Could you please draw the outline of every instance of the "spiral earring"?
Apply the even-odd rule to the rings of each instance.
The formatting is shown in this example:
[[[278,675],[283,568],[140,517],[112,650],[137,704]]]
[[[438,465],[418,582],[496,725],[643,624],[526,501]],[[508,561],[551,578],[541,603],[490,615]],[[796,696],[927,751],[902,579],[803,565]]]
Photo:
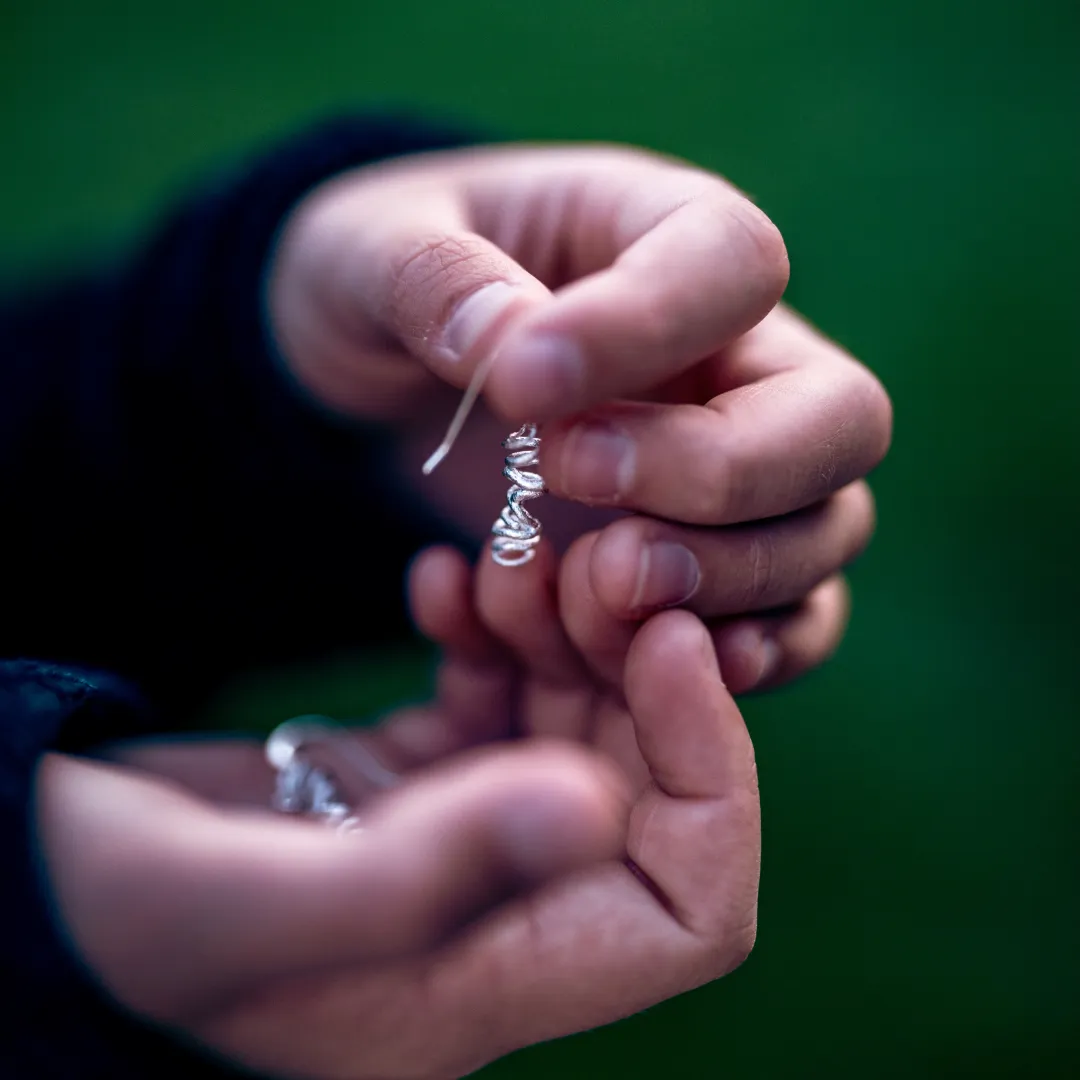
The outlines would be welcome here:
[[[542,525],[522,504],[543,494],[546,489],[542,476],[534,469],[538,465],[540,440],[536,423],[526,423],[506,438],[502,445],[507,451],[503,474],[512,483],[507,495],[507,503],[492,528],[493,535],[492,558],[498,565],[510,567],[524,565],[533,558],[541,537]],[[430,475],[450,451],[479,395],[483,383],[491,367],[495,354],[491,354],[478,366],[448,429],[443,441],[422,467],[424,475]]]
[[[275,787],[271,803],[272,808],[282,813],[321,819],[341,832],[349,832],[360,828],[356,810],[367,795],[393,786],[400,779],[376,757],[373,751],[350,732],[322,716],[306,715],[279,724],[269,735],[264,745],[264,755],[275,774]]]
[[[491,530],[495,537],[492,547],[492,557],[497,564],[504,566],[523,565],[532,559],[541,538],[542,526],[523,504],[528,500],[536,498],[545,492],[544,480],[539,473],[531,470],[538,464],[540,440],[535,423],[527,423],[505,439],[502,446],[510,451],[505,458],[504,476],[512,483],[507,495],[507,503]]]

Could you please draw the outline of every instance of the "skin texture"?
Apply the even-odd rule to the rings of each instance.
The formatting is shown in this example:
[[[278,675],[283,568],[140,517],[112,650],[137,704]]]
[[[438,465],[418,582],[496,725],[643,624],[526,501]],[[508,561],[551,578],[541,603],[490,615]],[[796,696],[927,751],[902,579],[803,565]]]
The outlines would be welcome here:
[[[753,747],[731,694],[780,684],[824,661],[841,637],[849,605],[841,571],[870,539],[874,508],[864,478],[888,449],[890,402],[874,376],[779,303],[789,273],[783,240],[768,218],[723,180],[685,164],[617,146],[486,148],[401,159],[341,177],[315,190],[286,222],[267,277],[270,326],[299,385],[325,410],[391,430],[403,486],[481,537],[505,495],[493,448],[524,419],[542,422],[541,468],[555,497],[538,505],[550,539],[526,568],[471,567],[445,548],[423,554],[411,573],[412,613],[445,655],[436,702],[396,714],[362,739],[403,781],[362,805],[362,832],[345,836],[265,812],[272,781],[256,744],[162,743],[117,749],[110,763],[49,755],[39,769],[39,827],[61,913],[86,962],[121,1003],[141,1015],[271,1076],[331,1078],[456,1077],[520,1046],[609,1022],[727,973],[747,955],[755,936],[760,834]],[[494,360],[481,407],[433,481],[419,474],[478,363]]]

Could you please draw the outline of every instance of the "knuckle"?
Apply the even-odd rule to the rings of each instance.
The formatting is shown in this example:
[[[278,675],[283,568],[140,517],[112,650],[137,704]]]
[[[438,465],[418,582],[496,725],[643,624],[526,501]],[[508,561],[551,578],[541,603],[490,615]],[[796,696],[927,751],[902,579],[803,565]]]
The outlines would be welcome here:
[[[750,536],[747,558],[748,571],[745,577],[744,593],[741,599],[745,610],[751,610],[767,604],[774,591],[777,573],[777,543],[772,529],[766,527],[753,530]]]

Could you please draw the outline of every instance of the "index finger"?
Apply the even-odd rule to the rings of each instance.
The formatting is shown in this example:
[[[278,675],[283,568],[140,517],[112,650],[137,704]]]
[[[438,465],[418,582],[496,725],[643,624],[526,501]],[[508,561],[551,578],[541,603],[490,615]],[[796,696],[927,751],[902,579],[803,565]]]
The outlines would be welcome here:
[[[786,248],[777,228],[762,211],[725,182],[693,169],[645,159],[628,166],[629,179],[600,211],[605,225],[591,240],[599,250],[610,248],[611,264],[556,291],[553,298],[528,310],[497,346],[498,355],[485,394],[496,409],[512,419],[546,420],[611,398],[634,395],[670,379],[755,326],[779,302],[789,278]]]

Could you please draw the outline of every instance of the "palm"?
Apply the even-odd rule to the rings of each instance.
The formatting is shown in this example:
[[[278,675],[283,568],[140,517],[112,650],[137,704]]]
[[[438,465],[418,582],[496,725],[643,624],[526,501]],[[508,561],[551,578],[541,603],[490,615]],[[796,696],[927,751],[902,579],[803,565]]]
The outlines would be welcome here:
[[[613,686],[598,679],[580,678],[570,687],[536,670],[523,673],[519,684],[517,729],[524,735],[532,737],[552,736],[570,739],[593,747],[613,760],[625,776],[635,794],[639,796],[650,782],[650,773],[638,747],[633,721],[624,699]]]
[[[745,858],[754,841],[753,815],[743,799],[702,801],[669,795],[653,782],[634,735],[634,722],[624,703],[591,685],[560,686],[534,672],[524,674],[519,683],[522,729],[528,736],[558,733],[585,741],[613,758],[636,789],[626,863],[601,865],[501,907],[440,950],[384,966],[285,981],[216,1015],[201,1034],[210,1044],[266,1070],[349,1076],[424,1075],[428,1070],[461,1074],[519,1046],[609,1022],[688,988],[687,965],[702,983],[742,960],[746,934],[714,936],[731,925],[732,905],[741,931],[753,917],[757,860]],[[693,837],[693,861],[711,867],[715,878],[698,882],[683,850],[684,837]],[[500,1040],[475,1058],[477,1025],[498,1034]],[[449,713],[429,713],[453,727],[461,702]],[[691,892],[673,901],[665,891],[673,886]],[[292,1057],[302,1031],[303,1056]],[[603,972],[603,989],[597,993],[597,971]],[[312,1061],[311,1044],[320,1049]]]
[[[458,658],[446,661],[439,700],[423,713],[430,735],[441,726],[445,745],[458,744],[443,768],[478,751],[467,744],[511,736],[505,702],[515,694],[519,732],[531,738],[556,735],[584,741],[613,758],[635,791],[624,860],[596,865],[500,906],[439,947],[397,958],[265,980],[257,988],[221,1002],[184,1027],[208,1046],[273,1075],[353,1078],[463,1074],[515,1048],[612,1021],[725,973],[742,960],[753,938],[758,860],[758,807],[749,741],[734,704],[724,691],[714,665],[701,663],[709,641],[690,615],[671,613],[649,624],[635,642],[626,703],[586,679],[571,681],[505,664],[480,679]],[[172,777],[206,798],[229,772],[234,778],[220,788],[235,797],[263,799],[268,779],[252,770],[255,750],[211,744],[191,749],[131,749],[127,762]],[[403,792],[413,787],[408,764],[425,774],[414,740],[405,752],[395,730],[416,712],[393,715],[365,737],[383,758],[403,768]],[[498,712],[502,731],[485,727]],[[357,894],[358,912],[367,898]]]

